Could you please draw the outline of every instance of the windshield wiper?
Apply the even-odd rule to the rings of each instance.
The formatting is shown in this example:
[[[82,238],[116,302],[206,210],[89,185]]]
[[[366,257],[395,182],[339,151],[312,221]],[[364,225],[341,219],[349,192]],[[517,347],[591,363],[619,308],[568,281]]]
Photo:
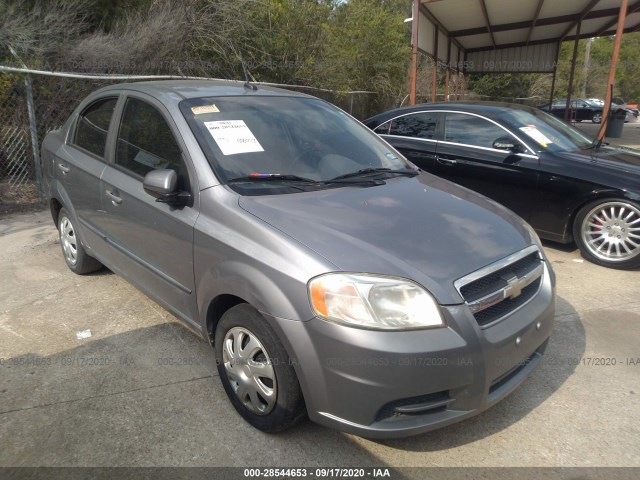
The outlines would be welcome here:
[[[328,180],[315,180],[310,178],[289,174],[267,173],[251,174],[251,175],[234,178],[227,181],[228,184],[232,183],[271,182],[280,182],[290,184],[296,184],[296,183],[313,186],[324,186],[332,184],[365,185],[365,186],[376,185],[381,185],[385,182],[376,179],[360,180],[343,178],[339,177]]]
[[[602,146],[607,146],[610,144],[607,142],[598,141],[597,139],[593,139],[595,140],[588,146],[583,149],[585,150],[598,149]]]
[[[270,181],[293,182],[310,183],[314,184],[321,183],[316,180],[295,175],[285,174],[267,173],[269,174],[255,174],[234,178],[227,181],[227,183],[261,182]]]
[[[341,175],[333,178],[331,181],[371,175],[378,174],[407,175],[412,177],[418,175],[418,170],[413,170],[409,169],[403,170],[393,170],[389,168],[381,167],[375,168],[367,168]]]

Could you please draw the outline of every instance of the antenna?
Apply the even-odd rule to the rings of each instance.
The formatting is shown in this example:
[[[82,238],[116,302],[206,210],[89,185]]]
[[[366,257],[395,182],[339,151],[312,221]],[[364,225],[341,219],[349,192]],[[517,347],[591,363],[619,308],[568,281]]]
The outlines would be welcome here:
[[[250,89],[254,91],[258,90],[257,86],[252,83],[251,84],[250,77],[253,78],[250,74],[246,66],[245,62],[241,59],[245,80],[244,87]]]

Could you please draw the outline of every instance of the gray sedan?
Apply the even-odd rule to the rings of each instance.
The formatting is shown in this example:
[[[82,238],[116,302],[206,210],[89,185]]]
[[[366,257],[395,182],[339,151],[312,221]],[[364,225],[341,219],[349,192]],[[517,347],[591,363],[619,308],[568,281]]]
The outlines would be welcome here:
[[[222,384],[239,415],[257,428],[270,432],[281,431],[306,416],[321,424],[369,437],[399,437],[427,431],[475,415],[511,393],[539,363],[552,330],[556,279],[533,230],[511,211],[480,195],[418,170],[383,140],[342,111],[314,97],[234,82],[174,81],[116,85],[99,90],[83,101],[61,129],[49,133],[43,143],[42,158],[51,213],[59,230],[64,260],[73,273],[82,274],[107,266],[156,300],[212,345]]]

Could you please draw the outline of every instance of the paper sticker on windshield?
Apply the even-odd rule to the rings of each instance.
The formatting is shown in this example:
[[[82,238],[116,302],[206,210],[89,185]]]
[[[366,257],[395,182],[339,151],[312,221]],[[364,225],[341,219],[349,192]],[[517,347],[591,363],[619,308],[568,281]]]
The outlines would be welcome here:
[[[530,126],[522,127],[519,130],[526,134],[545,148],[548,144],[552,144],[553,142],[541,132],[533,125],[528,125]]]
[[[220,149],[224,155],[230,155],[242,153],[259,152],[263,152],[264,150],[256,138],[243,120],[227,120],[223,121],[217,121],[203,122],[207,128]]]
[[[200,114],[214,113],[218,113],[220,112],[216,105],[212,104],[213,105],[196,106],[191,108],[192,112],[197,115]]]

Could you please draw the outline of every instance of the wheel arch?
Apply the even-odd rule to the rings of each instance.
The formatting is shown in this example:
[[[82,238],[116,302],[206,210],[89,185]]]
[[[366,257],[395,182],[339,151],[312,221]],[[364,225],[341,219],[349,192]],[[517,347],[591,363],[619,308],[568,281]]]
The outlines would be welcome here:
[[[585,206],[596,201],[615,200],[619,200],[621,199],[634,201],[638,202],[638,200],[628,195],[628,192],[624,192],[614,189],[602,189],[593,192],[588,196],[584,198],[578,203],[572,207],[571,212],[568,218],[565,228],[565,233],[570,240],[574,242],[573,234],[575,221],[578,214]]]
[[[49,204],[52,217],[53,221],[56,226],[57,229],[58,226],[58,219],[60,211],[63,207],[62,203],[56,198],[52,197],[50,200]]]
[[[218,324],[223,315],[230,309],[239,304],[250,304],[246,300],[238,296],[230,294],[220,294],[211,300],[208,305],[206,312],[206,327],[207,337],[212,346],[214,343],[215,332]]]
[[[58,221],[58,217],[61,209],[65,208],[76,221],[77,218],[76,213],[71,201],[64,187],[56,180],[51,189],[49,204],[52,217],[57,229]]]

